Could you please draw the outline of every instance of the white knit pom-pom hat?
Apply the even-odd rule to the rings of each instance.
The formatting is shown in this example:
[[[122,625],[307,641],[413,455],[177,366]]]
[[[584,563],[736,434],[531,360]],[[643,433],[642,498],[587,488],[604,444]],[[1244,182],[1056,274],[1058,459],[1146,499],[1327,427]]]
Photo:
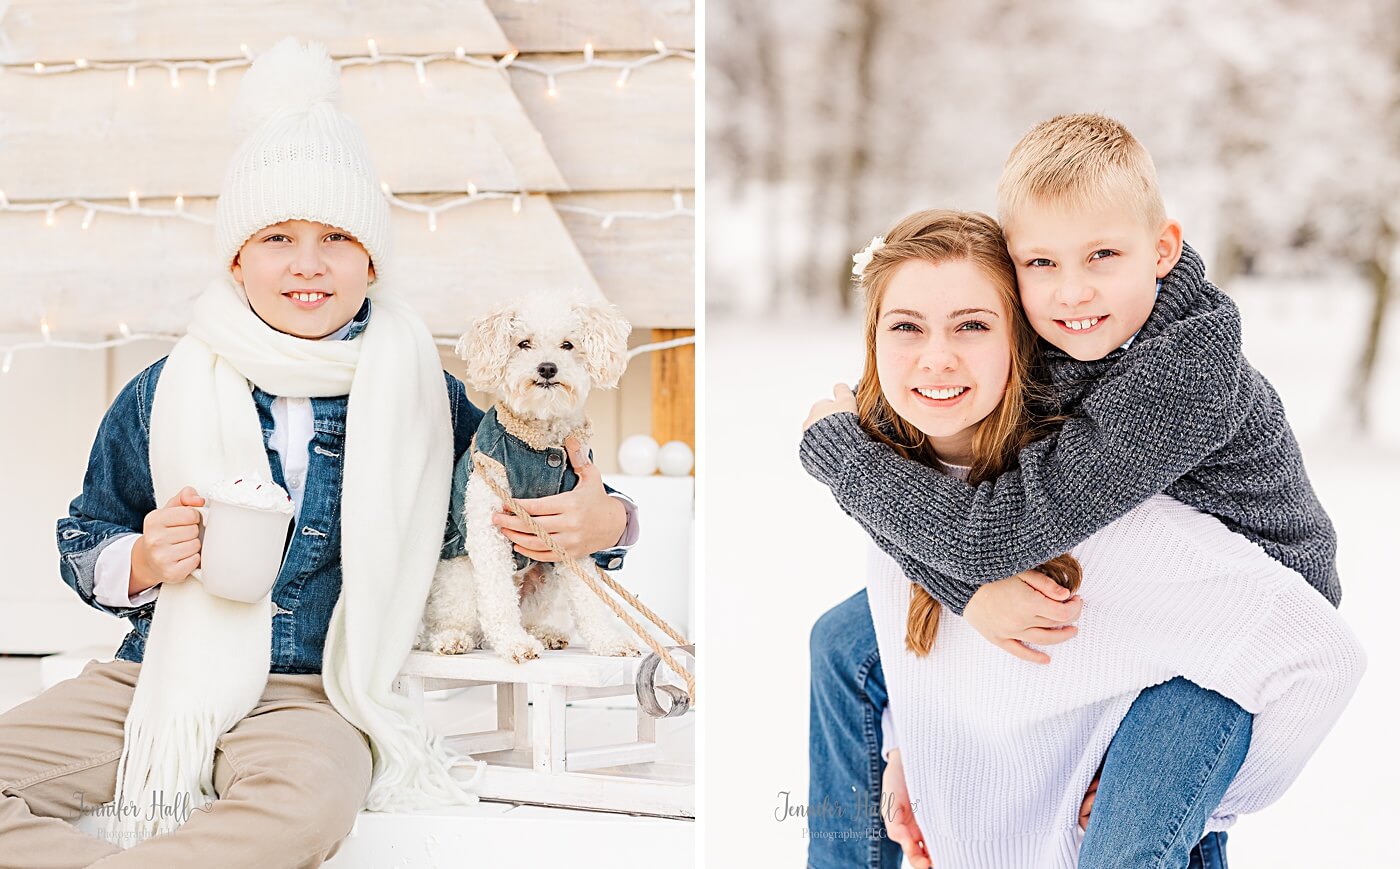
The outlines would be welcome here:
[[[340,72],[322,43],[301,44],[289,36],[259,56],[243,78],[233,112],[235,130],[246,136],[229,163],[216,209],[215,234],[221,265],[227,269],[247,239],[264,227],[294,218],[323,223],[348,231],[367,249],[378,279],[384,276],[389,244],[389,211],[361,129],[336,108],[340,97]]]

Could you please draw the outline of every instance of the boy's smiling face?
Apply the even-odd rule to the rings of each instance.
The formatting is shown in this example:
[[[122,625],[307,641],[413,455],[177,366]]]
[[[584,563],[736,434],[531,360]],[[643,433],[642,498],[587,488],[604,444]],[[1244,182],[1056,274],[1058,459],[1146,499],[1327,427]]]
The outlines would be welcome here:
[[[243,287],[253,311],[273,329],[301,338],[317,339],[335,332],[351,320],[363,304],[374,271],[367,250],[347,232],[325,224],[301,220],[290,220],[264,227],[245,241],[231,269],[234,279]]]
[[[1028,201],[1004,227],[1008,249],[1015,264],[1022,303],[1036,333],[1077,360],[1098,360],[1123,344],[1143,326],[1152,310],[1156,295],[1156,281],[1168,273],[1181,254],[1181,227],[1170,219],[1157,228],[1148,228],[1140,214],[1121,204],[1094,209],[1079,209]]]

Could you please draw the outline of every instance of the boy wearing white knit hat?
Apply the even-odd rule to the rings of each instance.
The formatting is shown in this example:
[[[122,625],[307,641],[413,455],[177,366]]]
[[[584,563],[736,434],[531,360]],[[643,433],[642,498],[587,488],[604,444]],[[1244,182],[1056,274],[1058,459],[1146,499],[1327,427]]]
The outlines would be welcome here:
[[[98,429],[83,490],[57,525],[62,574],[84,601],[134,624],[113,662],[90,662],[81,675],[0,716],[0,867],[317,866],[335,852],[360,810],[406,809],[473,802],[471,768],[451,774],[457,761],[389,687],[415,636],[435,564],[444,548],[450,474],[481,417],[456,379],[444,374],[433,338],[408,305],[385,290],[389,242],[388,213],[361,131],[337,109],[339,71],[321,46],[285,40],[259,58],[244,78],[236,111],[246,137],[229,164],[215,222],[221,275],[197,301],[187,337],[124,388]],[[187,579],[200,562],[199,493],[226,481],[253,477],[285,487],[294,519],[272,592],[254,604],[219,598]],[[608,495],[584,451],[574,456],[582,482],[559,506],[579,513],[579,532],[557,538],[575,556],[633,542],[631,504]],[[95,839],[66,822],[82,813],[99,814],[107,835]]]

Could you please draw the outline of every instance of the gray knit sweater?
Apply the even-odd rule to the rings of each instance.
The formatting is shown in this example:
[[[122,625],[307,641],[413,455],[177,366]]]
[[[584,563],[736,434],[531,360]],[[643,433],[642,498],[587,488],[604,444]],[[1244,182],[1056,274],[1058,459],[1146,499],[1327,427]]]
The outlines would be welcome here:
[[[867,436],[852,413],[838,413],[818,421],[803,436],[799,454],[807,472],[830,487],[838,502],[902,568],[905,573],[958,615],[980,585],[1014,575],[1065,552],[1155,494],[1164,493],[1215,516],[1300,574],[1335,606],[1342,596],[1335,565],[1336,533],[1312,490],[1278,394],[1242,356],[1239,310],[1228,297],[1205,279],[1202,259],[1187,245],[1179,262],[1165,278],[1152,313],[1128,349],[1116,349],[1103,359],[1081,363],[1042,341],[1044,368],[1060,410],[1070,418],[1054,433],[1022,450],[1018,468],[975,487],[901,456]]]

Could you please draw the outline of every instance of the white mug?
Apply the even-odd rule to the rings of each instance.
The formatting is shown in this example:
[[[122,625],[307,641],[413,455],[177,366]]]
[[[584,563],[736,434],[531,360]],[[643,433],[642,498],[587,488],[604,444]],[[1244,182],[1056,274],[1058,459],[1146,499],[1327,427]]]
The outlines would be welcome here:
[[[281,567],[288,526],[292,518],[291,513],[247,507],[207,497],[205,507],[194,508],[200,513],[200,567],[192,571],[190,577],[202,583],[208,593],[232,600],[251,603],[262,600],[270,593]]]

